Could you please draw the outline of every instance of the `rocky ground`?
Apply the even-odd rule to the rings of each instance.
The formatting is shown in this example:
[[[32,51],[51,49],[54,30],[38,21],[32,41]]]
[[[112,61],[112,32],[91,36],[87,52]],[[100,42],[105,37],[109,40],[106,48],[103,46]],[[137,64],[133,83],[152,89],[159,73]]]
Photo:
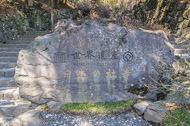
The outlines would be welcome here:
[[[139,116],[135,113],[123,113],[118,115],[112,114],[105,116],[96,115],[92,116],[88,116],[74,115],[63,113],[56,114],[52,112],[53,113],[48,113],[46,112],[42,114],[45,126],[152,126],[151,124],[146,121],[141,117]]]

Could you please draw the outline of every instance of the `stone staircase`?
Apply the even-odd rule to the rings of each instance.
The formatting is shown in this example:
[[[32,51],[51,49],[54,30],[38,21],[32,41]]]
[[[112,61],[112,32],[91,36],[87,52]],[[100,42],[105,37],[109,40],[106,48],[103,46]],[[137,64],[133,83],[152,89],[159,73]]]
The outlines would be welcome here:
[[[178,43],[172,44],[174,48],[174,52],[175,56],[182,57],[184,57],[188,60],[190,60],[190,42],[186,43],[186,42],[182,43]]]
[[[182,57],[180,58],[184,57],[188,60],[190,60],[190,37],[189,39],[181,40],[180,39],[179,37],[178,39],[178,35],[174,35],[176,34],[172,35],[171,36],[173,37],[169,37],[170,42],[174,48],[174,53],[176,57]]]
[[[47,34],[49,32],[45,31],[29,31],[28,33],[14,40],[10,40],[5,43],[7,44],[0,44],[0,126],[2,125],[5,126],[15,117],[20,114],[27,111],[27,110],[31,109],[31,103],[19,97],[19,89],[17,85],[14,80],[15,69],[19,52],[21,49],[25,48],[33,41],[35,37]]]

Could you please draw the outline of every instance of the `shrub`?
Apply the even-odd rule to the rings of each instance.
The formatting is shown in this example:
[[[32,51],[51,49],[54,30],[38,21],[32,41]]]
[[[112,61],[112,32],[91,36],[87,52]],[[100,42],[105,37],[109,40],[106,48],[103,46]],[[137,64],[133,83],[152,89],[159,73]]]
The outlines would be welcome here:
[[[160,71],[159,76],[160,78],[158,82],[152,79],[155,83],[156,84],[152,84],[152,83],[148,86],[146,83],[145,85],[149,90],[154,92],[158,94],[162,93],[163,95],[167,95],[169,92],[172,97],[172,94],[175,98],[177,103],[177,101],[178,99],[184,101],[189,99],[190,97],[190,63],[184,58],[182,59],[184,59],[182,63],[180,65],[181,69],[182,68],[184,69],[176,72],[173,68],[172,66],[169,66],[161,64],[159,65],[159,69]]]

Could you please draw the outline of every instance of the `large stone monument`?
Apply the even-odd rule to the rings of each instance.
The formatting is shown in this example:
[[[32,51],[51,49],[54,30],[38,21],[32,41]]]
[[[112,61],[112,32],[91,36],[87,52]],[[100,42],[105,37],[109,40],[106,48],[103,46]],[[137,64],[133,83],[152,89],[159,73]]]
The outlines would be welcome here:
[[[112,24],[107,25],[98,23],[97,21],[91,20],[87,21],[81,25],[77,25],[72,21],[67,21],[63,20],[58,22],[53,33],[43,36],[38,36],[32,44],[26,49],[20,51],[16,71],[15,78],[20,87],[20,91],[21,97],[28,99],[34,103],[41,104],[46,103],[51,107],[56,107],[53,105],[61,105],[68,102],[96,102],[114,100],[112,101],[140,98],[147,98],[152,96],[150,92],[144,90],[144,84],[148,84],[153,82],[151,78],[157,80],[159,71],[157,64],[161,62],[164,64],[172,64],[174,56],[173,55],[173,51],[164,32],[160,31],[147,31],[140,29],[131,29],[126,27],[122,27]]]

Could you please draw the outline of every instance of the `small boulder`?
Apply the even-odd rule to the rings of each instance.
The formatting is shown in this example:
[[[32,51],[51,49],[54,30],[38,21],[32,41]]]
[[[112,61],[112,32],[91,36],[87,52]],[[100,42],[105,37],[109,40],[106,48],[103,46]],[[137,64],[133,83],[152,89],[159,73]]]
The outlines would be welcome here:
[[[162,124],[163,119],[168,111],[168,109],[162,105],[162,102],[158,101],[159,102],[150,103],[150,104],[145,111],[144,115],[144,119],[148,121],[150,121],[156,123]]]
[[[31,110],[29,111],[24,113],[20,115],[13,120],[12,119],[11,126],[42,126],[43,124],[43,122],[41,118],[40,120],[40,115],[41,111],[37,110]]]
[[[142,115],[146,109],[147,107],[150,103],[146,101],[145,101],[143,102],[142,102],[134,104],[134,106],[132,107],[134,107],[136,112],[140,115]]]

